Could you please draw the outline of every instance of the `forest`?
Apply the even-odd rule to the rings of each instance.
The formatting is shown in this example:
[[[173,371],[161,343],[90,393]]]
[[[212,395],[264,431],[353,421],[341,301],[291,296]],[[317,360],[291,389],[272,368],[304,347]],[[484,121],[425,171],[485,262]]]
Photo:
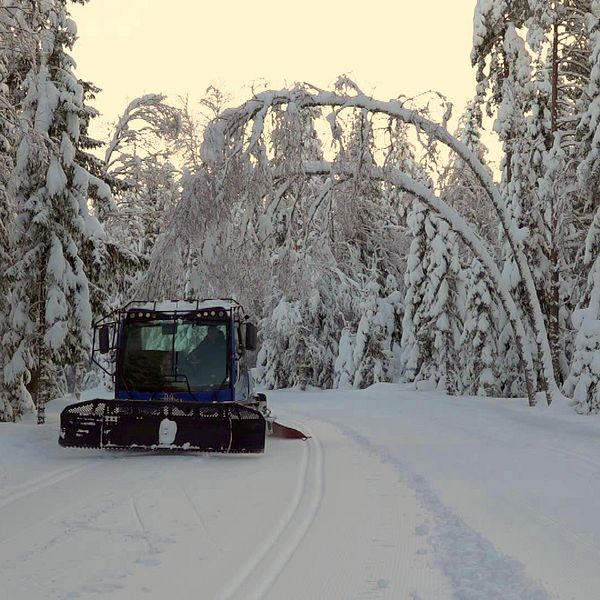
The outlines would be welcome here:
[[[41,421],[47,401],[103,382],[89,362],[93,321],[133,299],[235,298],[258,320],[261,344],[255,372],[258,383],[267,388],[364,388],[378,382],[400,381],[457,395],[523,398],[531,405],[567,398],[574,411],[588,415],[600,413],[600,0],[477,0],[474,4],[472,99],[451,131],[448,124],[456,109],[441,93],[381,100],[365,94],[358,83],[342,73],[330,90],[303,83],[276,90],[257,86],[245,102],[232,106],[226,91],[212,85],[201,100],[168,98],[158,90],[131,101],[104,140],[93,137],[95,83],[76,77],[71,53],[78,34],[66,0],[0,0],[0,421],[14,421],[36,408]],[[484,142],[491,134],[499,140],[502,155],[496,167]]]

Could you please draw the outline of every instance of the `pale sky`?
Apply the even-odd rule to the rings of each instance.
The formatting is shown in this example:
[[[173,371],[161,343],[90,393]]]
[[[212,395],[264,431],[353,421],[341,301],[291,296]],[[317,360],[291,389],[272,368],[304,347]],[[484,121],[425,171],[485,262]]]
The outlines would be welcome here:
[[[428,90],[440,91],[455,103],[455,115],[459,114],[475,88],[475,77],[469,61],[475,0],[374,0],[370,2],[306,0],[296,3],[279,0],[223,0],[210,3],[194,0],[92,0],[86,5],[71,4],[70,10],[78,26],[79,38],[72,53],[78,65],[77,75],[103,88],[95,104],[106,122],[113,122],[130,101],[145,93],[155,92],[175,96],[188,94],[192,101],[199,99],[210,84],[222,85],[233,94],[235,105],[250,97],[249,85],[257,79],[267,80],[274,89],[298,81],[306,81],[326,88],[342,73],[348,73],[365,92],[383,101],[401,95],[412,96]]]

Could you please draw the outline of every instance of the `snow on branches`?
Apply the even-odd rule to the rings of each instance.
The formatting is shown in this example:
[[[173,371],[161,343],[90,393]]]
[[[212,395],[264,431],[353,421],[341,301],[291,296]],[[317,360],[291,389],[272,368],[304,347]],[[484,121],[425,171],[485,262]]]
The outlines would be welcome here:
[[[382,197],[393,188],[395,193],[400,189],[425,203],[429,209],[446,220],[486,268],[512,324],[525,371],[529,397],[532,403],[535,383],[532,361],[525,342],[522,315],[502,280],[496,264],[481,240],[467,223],[423,184],[397,169],[384,157],[369,164],[361,154],[348,158],[344,147],[351,115],[361,114],[368,122],[378,119],[388,131],[397,131],[399,122],[414,127],[429,146],[431,140],[448,146],[473,173],[501,223],[503,231],[526,291],[540,350],[546,387],[553,397],[560,396],[554,377],[551,355],[544,320],[529,264],[523,250],[523,238],[506,205],[506,200],[475,153],[443,127],[418,111],[405,107],[401,101],[381,102],[368,97],[344,81],[342,87],[348,91],[344,94],[319,90],[309,86],[299,86],[290,90],[268,91],[259,94],[238,108],[226,110],[208,127],[202,152],[210,172],[215,174],[218,188],[225,189],[237,178],[242,164],[252,176],[252,185],[240,188],[239,203],[246,203],[243,213],[248,214],[248,202],[255,203],[251,209],[257,222],[245,230],[256,232],[260,219],[259,213],[269,215],[270,222],[277,222],[280,206],[284,205],[280,190],[288,186],[291,179],[322,177],[322,184],[309,205],[308,213],[312,222],[318,223],[321,227],[305,234],[322,236],[335,230],[335,188],[348,182],[362,181],[372,186],[371,198]],[[306,161],[302,164],[271,161],[269,154],[271,146],[268,123],[272,116],[285,107],[289,110],[321,112],[329,123],[332,134],[330,139],[336,154],[333,161]],[[412,174],[420,178],[415,158]],[[229,193],[226,200],[231,203],[238,201]],[[354,273],[347,273],[348,278],[361,279]],[[291,224],[283,218],[284,228]],[[300,205],[298,199],[294,203],[297,210]],[[217,192],[217,198],[226,196]],[[371,155],[382,153],[380,149]]]
[[[3,331],[3,345],[7,353],[4,363],[3,391],[11,406],[11,413],[3,416],[14,419],[32,407],[32,400],[37,406],[39,423],[44,421],[44,404],[56,395],[62,367],[74,367],[86,357],[91,345],[92,307],[90,297],[90,281],[94,279],[90,262],[102,260],[106,262],[104,230],[88,208],[88,189],[91,175],[78,164],[77,151],[81,144],[80,136],[87,118],[83,86],[72,73],[74,64],[67,52],[74,42],[76,29],[66,10],[64,1],[44,2],[33,11],[18,1],[12,8],[12,15],[18,20],[21,33],[38,51],[22,55],[19,64],[22,88],[11,91],[19,124],[14,161],[8,184],[14,208],[14,224],[11,230],[9,267],[6,271],[8,282],[7,326]]]

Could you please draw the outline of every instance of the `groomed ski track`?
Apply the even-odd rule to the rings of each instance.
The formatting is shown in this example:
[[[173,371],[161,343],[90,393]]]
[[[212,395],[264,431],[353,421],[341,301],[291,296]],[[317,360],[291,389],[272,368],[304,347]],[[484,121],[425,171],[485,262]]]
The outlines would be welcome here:
[[[209,456],[192,453],[112,452],[58,448],[58,413],[67,400],[50,403],[48,425],[1,425],[0,442],[0,600],[142,599],[192,597],[204,600],[298,599],[483,600],[544,600],[548,598],[585,598],[595,578],[577,583],[539,567],[554,556],[543,554],[529,564],[526,552],[536,545],[535,534],[549,547],[567,540],[567,567],[585,576],[587,564],[578,561],[580,552],[592,564],[600,555],[595,535],[578,532],[564,519],[507,490],[500,508],[492,485],[465,463],[466,486],[456,486],[456,465],[463,461],[463,436],[470,453],[481,445],[483,459],[496,443],[501,451],[489,454],[492,462],[500,457],[515,441],[505,427],[481,427],[487,413],[471,410],[469,419],[450,417],[457,404],[416,404],[428,395],[402,391],[399,386],[376,386],[362,393],[274,392],[272,400],[281,421],[300,428],[313,437],[307,441],[268,439],[265,456]],[[542,437],[535,452],[559,456],[600,477],[600,466],[583,447]],[[533,524],[522,540],[497,533],[499,519],[517,517]],[[468,490],[477,506],[473,509],[461,503]],[[456,457],[435,453],[456,447]],[[382,412],[370,417],[369,401]],[[377,404],[382,393],[389,402]],[[447,401],[439,395],[432,402]]]
[[[224,600],[275,598],[451,598],[444,590],[449,586],[437,568],[431,566],[425,541],[414,524],[423,516],[414,499],[397,505],[399,485],[390,468],[375,460],[333,426],[316,420],[291,416],[285,421],[301,427],[312,436],[309,442],[269,439],[266,454],[261,457],[206,456],[193,454],[106,452],[55,449],[50,438],[44,440],[41,464],[68,464],[11,485],[5,481],[0,498],[0,571],[2,599],[157,598],[182,596]],[[51,415],[47,429],[56,428],[56,415]],[[417,589],[431,591],[431,595],[417,596]]]
[[[248,560],[238,568],[219,595],[224,600],[229,600],[238,596],[246,598],[263,598],[283,570],[314,520],[321,504],[323,495],[323,454],[320,439],[311,431],[306,431],[306,435],[311,435],[314,443],[302,445],[300,467],[294,492],[285,512],[278,523],[274,523],[265,540],[258,543]]]

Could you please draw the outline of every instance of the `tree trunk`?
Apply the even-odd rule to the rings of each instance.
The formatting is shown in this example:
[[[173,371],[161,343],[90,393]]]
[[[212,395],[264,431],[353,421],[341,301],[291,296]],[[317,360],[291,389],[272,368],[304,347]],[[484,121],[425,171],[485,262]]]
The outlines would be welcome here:
[[[555,380],[561,383],[560,356],[560,307],[559,254],[557,246],[558,226],[557,203],[553,192],[549,194],[550,210],[549,237],[550,287],[547,294],[548,337],[552,355],[552,362]],[[558,25],[555,21],[553,28],[552,66],[551,119],[552,142],[554,146],[558,126],[558,76],[559,72],[558,47]],[[551,401],[550,396],[547,403]]]

